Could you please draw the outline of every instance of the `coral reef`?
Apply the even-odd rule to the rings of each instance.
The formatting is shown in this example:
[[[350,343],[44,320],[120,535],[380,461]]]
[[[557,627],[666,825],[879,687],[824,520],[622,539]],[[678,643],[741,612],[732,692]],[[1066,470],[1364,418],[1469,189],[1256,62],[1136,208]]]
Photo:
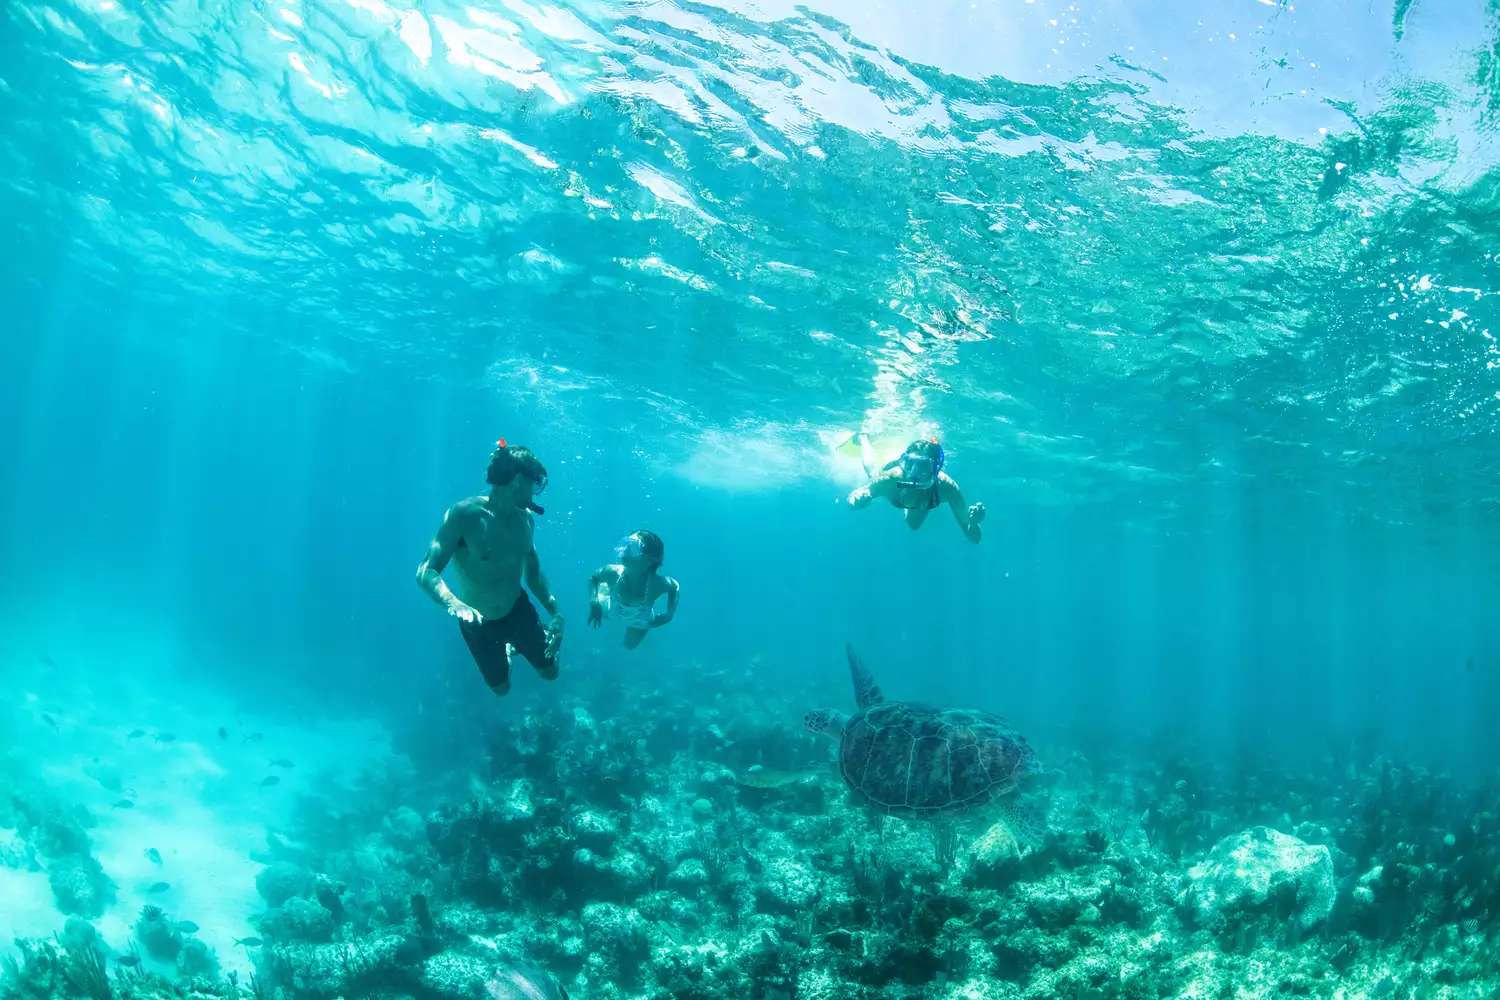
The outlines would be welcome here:
[[[774,713],[750,682],[725,674],[709,679],[717,698],[709,706],[644,692],[633,706],[618,693],[564,694],[552,708],[529,707],[473,739],[490,750],[473,775],[432,763],[434,799],[418,801],[410,773],[371,774],[347,802],[309,801],[294,827],[269,836],[256,886],[263,901],[252,984],[221,977],[213,953],[158,908],[143,909],[134,931],[145,953],[176,968],[175,983],[120,968],[105,984],[120,996],[180,995],[186,982],[200,995],[316,1000],[372,995],[429,1000],[515,996],[522,968],[545,990],[577,1000],[1146,1000],[1150,998],[1477,1000],[1500,994],[1500,785],[1463,787],[1418,768],[1355,755],[1302,769],[1274,759],[1225,762],[1165,745],[1131,757],[1038,742],[1038,754],[1067,774],[1043,803],[1050,829],[1037,847],[1024,848],[1004,822],[924,824],[881,818],[856,807],[822,763],[828,747],[797,729],[798,695]],[[56,945],[33,941],[3,976],[7,998],[95,996],[86,957],[111,955],[86,921],[74,920]],[[7,848],[7,859],[88,857],[80,825],[16,811],[26,833]]]
[[[175,962],[184,947],[182,934],[161,908],[149,905],[143,907],[134,926],[135,937],[151,956],[167,962]]]
[[[46,860],[49,880],[58,909],[65,914],[91,919],[98,918],[115,899],[115,887],[93,855],[86,829],[93,821],[85,809],[66,809],[40,798],[13,796],[11,800],[14,827],[28,857],[40,856]]]
[[[1199,923],[1223,931],[1269,910],[1281,924],[1304,931],[1327,919],[1333,908],[1337,892],[1331,855],[1327,847],[1307,845],[1296,838],[1265,827],[1260,827],[1223,839],[1212,850],[1206,860],[1189,869],[1183,901],[1195,910],[1194,916]]]
[[[22,942],[17,942],[21,957],[7,959],[0,968],[0,996],[8,1000],[50,1000],[54,997],[74,997],[86,1000],[110,1000],[113,994],[103,955],[92,941],[77,941],[60,947],[49,942]]]
[[[826,749],[795,730],[796,712],[766,713],[762,693],[726,675],[715,680],[712,708],[650,695],[627,711],[600,697],[522,713],[492,744],[484,776],[425,816],[423,839],[411,809],[382,816],[360,848],[310,860],[310,869],[366,889],[345,894],[349,918],[335,934],[368,934],[381,923],[403,937],[386,979],[419,996],[474,991],[487,966],[528,960],[547,966],[574,998],[931,998],[935,1000],[1121,1000],[1150,997],[1417,996],[1440,1000],[1487,996],[1496,985],[1495,903],[1485,874],[1500,864],[1500,848],[1455,824],[1458,817],[1490,815],[1424,771],[1374,760],[1345,762],[1342,770],[1309,775],[1271,761],[1241,762],[1242,773],[1167,748],[1147,760],[1052,751],[1069,776],[1051,793],[1048,836],[1034,851],[1022,847],[1006,824],[937,826],[882,819],[854,807],[828,771],[812,780],[736,780],[755,764],[796,775],[817,765]],[[414,891],[432,911],[425,932],[399,902]],[[390,859],[382,870],[349,867],[357,855]],[[1500,803],[1500,788],[1476,793]]]

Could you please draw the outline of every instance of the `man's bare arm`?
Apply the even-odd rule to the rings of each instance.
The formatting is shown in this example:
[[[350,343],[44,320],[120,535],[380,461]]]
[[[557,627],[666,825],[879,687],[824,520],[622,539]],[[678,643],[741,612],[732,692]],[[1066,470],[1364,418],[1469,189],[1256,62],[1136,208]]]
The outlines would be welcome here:
[[[448,588],[441,576],[463,536],[463,525],[466,514],[463,504],[458,504],[448,510],[422,561],[417,568],[417,583],[433,600],[454,613],[467,606]]]
[[[985,513],[983,503],[977,503],[972,506],[968,506],[961,490],[955,481],[943,474],[940,480],[940,494],[948,505],[966,538],[977,545],[982,537],[981,523]]]
[[[547,612],[553,616],[557,615],[558,604],[552,592],[548,581],[541,568],[534,546],[525,558],[525,581],[528,588]]]
[[[562,641],[564,620],[558,612],[558,603],[541,568],[538,556],[533,546],[526,556],[524,573],[526,585],[552,618],[546,629],[547,636],[546,655],[549,659],[554,661],[553,673],[542,676],[555,676],[555,661]]]

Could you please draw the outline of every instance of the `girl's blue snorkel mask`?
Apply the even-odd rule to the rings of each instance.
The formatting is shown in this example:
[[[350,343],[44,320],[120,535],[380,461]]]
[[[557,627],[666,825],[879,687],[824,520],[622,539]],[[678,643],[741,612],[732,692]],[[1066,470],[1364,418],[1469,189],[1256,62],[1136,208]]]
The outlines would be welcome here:
[[[614,550],[617,561],[621,561],[626,558],[641,558],[645,553],[645,545],[639,534],[634,533],[624,537],[617,543]]]

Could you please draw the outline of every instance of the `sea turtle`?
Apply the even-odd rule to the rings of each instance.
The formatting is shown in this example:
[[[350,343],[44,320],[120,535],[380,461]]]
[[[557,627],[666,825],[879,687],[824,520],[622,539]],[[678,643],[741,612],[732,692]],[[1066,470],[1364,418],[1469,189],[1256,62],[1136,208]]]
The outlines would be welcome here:
[[[858,710],[851,718],[830,710],[813,711],[804,716],[805,729],[834,739],[839,745],[837,770],[854,795],[883,813],[909,818],[940,819],[967,812],[1001,812],[1019,840],[1037,842],[1043,826],[1040,811],[1016,793],[1028,778],[1052,776],[1060,773],[1041,766],[1023,737],[997,716],[983,711],[937,707],[887,700],[851,646],[846,647]]]

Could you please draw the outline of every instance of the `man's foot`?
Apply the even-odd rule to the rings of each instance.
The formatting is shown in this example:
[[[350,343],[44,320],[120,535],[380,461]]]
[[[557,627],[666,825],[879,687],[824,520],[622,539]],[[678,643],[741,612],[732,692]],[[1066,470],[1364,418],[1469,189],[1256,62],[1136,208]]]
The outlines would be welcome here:
[[[508,680],[498,685],[491,685],[490,689],[498,696],[503,696],[507,695],[510,689],[510,684]]]

